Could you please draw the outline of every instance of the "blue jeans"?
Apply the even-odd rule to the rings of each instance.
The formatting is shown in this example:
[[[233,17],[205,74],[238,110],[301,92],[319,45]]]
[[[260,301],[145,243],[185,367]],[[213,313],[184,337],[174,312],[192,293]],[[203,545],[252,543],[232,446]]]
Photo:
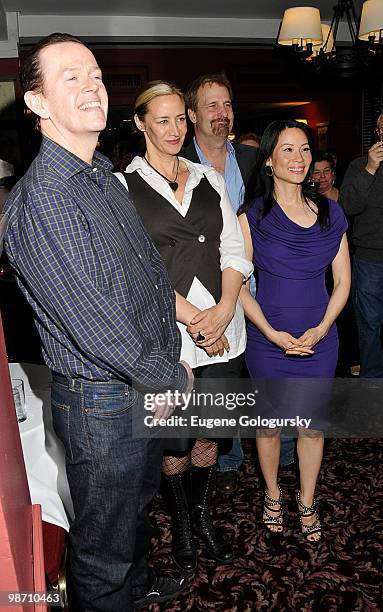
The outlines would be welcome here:
[[[293,463],[295,459],[295,439],[290,437],[284,437],[282,434],[281,438],[280,461],[280,466],[285,466],[289,465]]]
[[[369,378],[383,378],[383,352],[381,336],[381,332],[383,321],[383,262],[372,262],[361,260],[354,257],[352,291],[355,314],[358,330],[361,365],[360,377]]]
[[[233,438],[233,442],[231,450],[227,453],[223,455],[219,455],[218,462],[218,467],[219,471],[225,471],[238,470],[241,466],[243,462],[244,455],[241,443],[241,439],[238,437]]]
[[[126,612],[133,609],[133,591],[138,584],[144,588],[148,578],[147,559],[149,547],[150,529],[147,513],[147,507],[159,486],[162,455],[162,440],[136,439],[132,438],[132,419],[140,418],[144,411],[142,399],[130,386],[117,382],[90,382],[54,376],[52,387],[52,409],[54,429],[65,446],[67,474],[75,513],[69,536],[71,566],[75,591],[78,602],[75,610]]]
[[[243,463],[244,455],[240,438],[234,438],[232,449],[227,454],[219,456],[218,465],[219,463],[219,471],[223,471],[238,470]],[[294,438],[286,437],[281,436],[280,466],[290,465],[294,462],[295,454],[295,442]]]
[[[233,438],[232,446],[229,452],[218,456],[218,471],[225,471],[238,470],[241,466],[244,459],[244,455],[240,437],[237,436]],[[225,364],[221,364],[222,369],[221,374],[222,378],[233,379],[240,379],[241,377],[248,376],[244,361],[244,353]],[[218,363],[215,367],[219,367]]]

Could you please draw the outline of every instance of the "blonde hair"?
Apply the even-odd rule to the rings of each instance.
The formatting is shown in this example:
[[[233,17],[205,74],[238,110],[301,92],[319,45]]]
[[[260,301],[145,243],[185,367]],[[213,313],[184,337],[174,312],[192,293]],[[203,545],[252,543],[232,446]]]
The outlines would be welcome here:
[[[159,96],[168,95],[178,95],[184,103],[185,99],[183,92],[173,84],[160,80],[155,80],[147,83],[145,87],[140,92],[136,98],[134,107],[134,111],[138,118],[142,121],[147,113],[149,104],[152,100]]]

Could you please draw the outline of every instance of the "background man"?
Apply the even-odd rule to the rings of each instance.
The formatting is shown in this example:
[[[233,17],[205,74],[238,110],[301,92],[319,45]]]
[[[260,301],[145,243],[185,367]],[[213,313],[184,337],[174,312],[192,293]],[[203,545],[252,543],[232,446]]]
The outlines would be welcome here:
[[[186,93],[186,100],[189,116],[194,128],[195,136],[183,152],[184,156],[192,161],[214,167],[216,171],[224,176],[228,193],[235,213],[241,204],[244,196],[244,187],[249,178],[258,154],[254,147],[229,142],[228,136],[233,127],[234,117],[232,102],[232,90],[231,85],[225,75],[215,74],[207,74],[196,79],[189,87]],[[231,493],[237,489],[239,478],[238,471],[243,461],[243,452],[240,439],[234,437],[232,449],[229,453],[219,457],[218,487],[225,493]],[[243,376],[243,371],[238,370],[232,374],[233,378]]]
[[[258,134],[253,132],[250,132],[242,134],[240,136],[236,138],[236,142],[242,144],[244,144],[255,147],[255,148],[259,148],[261,140],[261,136]]]
[[[66,34],[52,34],[38,43],[25,60],[22,76],[26,105],[37,115],[42,135],[40,152],[25,175],[13,190],[5,206],[9,214],[6,250],[22,290],[34,311],[46,362],[53,374],[52,407],[54,427],[66,450],[67,472],[75,513],[69,537],[73,580],[78,601],[74,606],[75,610],[125,612],[146,604],[171,598],[184,589],[184,579],[157,574],[147,566],[149,534],[146,509],[158,486],[161,466],[162,449],[160,441],[134,438],[134,421],[143,422],[143,398],[132,385],[144,385],[152,390],[171,389],[186,390],[192,377],[191,369],[178,363],[180,343],[175,321],[174,294],[161,259],[143,228],[125,189],[111,172],[112,164],[95,150],[99,133],[106,125],[108,101],[100,70],[92,53],[78,39]],[[157,408],[156,416],[169,414],[169,407]]]
[[[245,188],[253,170],[258,156],[258,149],[251,146],[229,141],[228,136],[233,127],[234,117],[232,101],[233,94],[231,85],[225,75],[219,74],[207,74],[201,76],[191,83],[186,93],[186,99],[189,117],[193,125],[195,135],[183,152],[184,156],[192,161],[212,166],[225,177],[226,186],[235,213],[242,203]],[[239,470],[244,457],[240,439],[235,437],[230,453],[219,456],[218,488],[223,492],[229,494],[237,490],[239,479]],[[282,466],[289,465],[294,462],[294,439],[282,437],[280,462]],[[255,296],[256,290],[254,277],[251,277],[250,289]],[[237,372],[236,376],[247,376],[245,366],[242,372]]]
[[[232,143],[227,138],[233,127],[234,117],[232,102],[232,90],[231,85],[225,75],[215,74],[198,77],[189,87],[186,93],[186,99],[189,117],[194,127],[195,136],[183,152],[192,161],[214,167],[225,179],[226,185],[234,210],[237,211],[242,201],[244,193],[244,188],[254,167],[258,154],[254,147]]]
[[[375,132],[378,140],[369,150],[368,154],[352,161],[348,168],[341,187],[340,200],[347,214],[354,216],[353,239],[355,250],[353,265],[352,292],[356,319],[358,328],[361,365],[360,376],[368,378],[383,378],[383,350],[381,336],[383,320],[383,172],[382,168],[383,154],[383,113],[378,118]]]

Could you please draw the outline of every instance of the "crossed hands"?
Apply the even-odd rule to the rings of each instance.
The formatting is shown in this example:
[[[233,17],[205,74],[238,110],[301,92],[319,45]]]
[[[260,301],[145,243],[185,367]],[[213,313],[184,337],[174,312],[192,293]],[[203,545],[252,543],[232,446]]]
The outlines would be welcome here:
[[[273,330],[273,332],[268,335],[268,339],[282,349],[286,355],[291,355],[308,356],[314,353],[313,347],[328,333],[321,325],[319,325],[305,331],[298,339],[286,332]]]
[[[223,355],[225,351],[229,352],[230,346],[224,333],[235,313],[235,307],[231,307],[220,302],[215,305],[200,312],[192,319],[187,327],[187,331],[197,346],[204,349],[209,356]]]

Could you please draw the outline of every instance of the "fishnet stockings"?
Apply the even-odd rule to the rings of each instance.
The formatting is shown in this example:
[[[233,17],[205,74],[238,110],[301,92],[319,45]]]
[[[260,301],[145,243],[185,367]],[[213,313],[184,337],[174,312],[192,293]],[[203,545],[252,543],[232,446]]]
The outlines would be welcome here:
[[[198,467],[208,467],[216,464],[218,453],[218,446],[216,442],[210,441],[205,439],[201,439],[196,441],[190,454],[181,457],[168,455],[163,458],[163,471],[165,475],[173,475],[183,473],[192,465]]]
[[[218,452],[218,447],[217,443],[209,440],[203,439],[198,439],[195,443],[191,453],[191,462],[193,466],[200,467],[209,467],[216,464],[217,460]]]

